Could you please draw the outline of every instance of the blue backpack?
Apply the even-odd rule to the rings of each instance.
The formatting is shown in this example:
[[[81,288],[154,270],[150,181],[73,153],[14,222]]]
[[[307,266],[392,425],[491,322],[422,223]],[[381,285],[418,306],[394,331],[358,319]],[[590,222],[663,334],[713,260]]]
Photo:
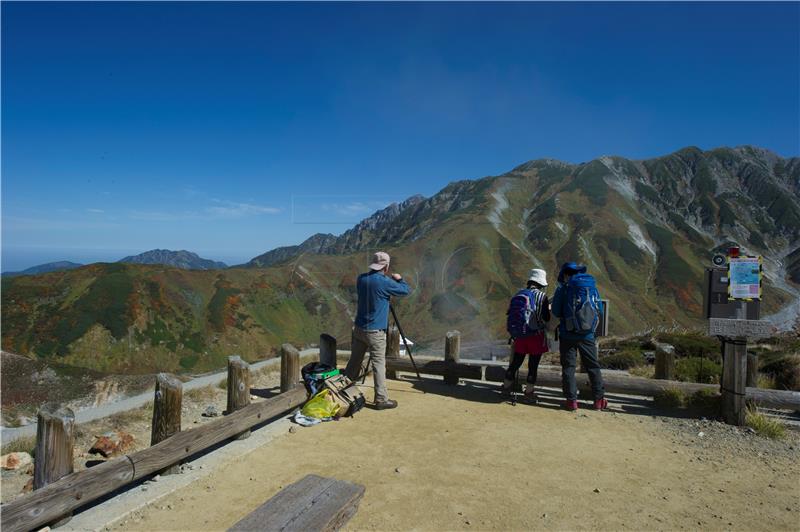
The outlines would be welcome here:
[[[600,320],[601,310],[600,296],[596,288],[595,279],[590,274],[580,273],[571,277],[565,287],[565,292],[563,302],[563,319],[566,330],[572,333],[581,334],[589,334],[594,332]]]
[[[532,335],[536,333],[543,328],[543,324],[538,322],[537,303],[537,297],[530,289],[522,289],[515,294],[511,299],[507,313],[507,332],[514,338],[520,338]]]

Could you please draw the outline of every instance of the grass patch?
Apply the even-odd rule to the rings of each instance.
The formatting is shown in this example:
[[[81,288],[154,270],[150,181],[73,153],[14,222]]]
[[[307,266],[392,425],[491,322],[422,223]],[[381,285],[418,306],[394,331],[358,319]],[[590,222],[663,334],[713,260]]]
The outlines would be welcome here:
[[[648,365],[636,366],[628,369],[629,375],[640,377],[653,379],[655,375],[655,369],[654,365],[646,364]]]
[[[656,406],[663,408],[680,408],[686,405],[687,401],[686,394],[680,389],[670,387],[672,388],[666,388],[658,392],[654,397],[654,402]]]
[[[108,417],[108,423],[112,426],[114,430],[130,430],[130,426],[137,423],[148,422],[152,421],[153,410],[154,404],[150,401],[141,407],[123,412],[116,413]]]
[[[785,437],[786,431],[785,427],[778,421],[770,418],[759,412],[756,407],[751,405],[747,408],[745,420],[747,426],[753,429],[758,435],[772,439],[781,439]]]
[[[691,407],[712,411],[719,411],[721,404],[721,397],[719,393],[713,390],[699,390],[687,398],[687,405]]]
[[[773,379],[775,384],[776,389],[800,391],[800,355],[783,356],[764,365],[760,370]]]
[[[628,370],[630,368],[643,365],[645,361],[640,350],[629,349],[605,356],[600,359],[600,363],[603,368],[608,369]]]
[[[722,365],[711,360],[698,357],[689,357],[676,360],[675,367],[675,376],[676,380],[684,382],[694,382],[710,384],[719,383],[721,378],[722,370]]]
[[[775,379],[771,376],[759,373],[757,379],[757,387],[764,389],[776,389]]]
[[[33,456],[35,455],[36,439],[35,435],[26,437],[19,438],[3,445],[0,454],[4,455],[13,452],[26,452]]]

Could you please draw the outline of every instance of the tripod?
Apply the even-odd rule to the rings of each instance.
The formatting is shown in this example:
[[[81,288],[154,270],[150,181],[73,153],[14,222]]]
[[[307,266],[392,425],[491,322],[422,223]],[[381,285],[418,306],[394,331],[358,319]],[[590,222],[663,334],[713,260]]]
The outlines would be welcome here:
[[[389,307],[393,318],[403,342],[409,357],[415,370],[418,379],[421,380],[421,376],[412,355],[410,347],[407,342],[405,335],[398,319],[394,308],[390,303]],[[372,363],[373,356],[371,351],[364,372],[360,377],[362,385],[365,382],[367,374]]]

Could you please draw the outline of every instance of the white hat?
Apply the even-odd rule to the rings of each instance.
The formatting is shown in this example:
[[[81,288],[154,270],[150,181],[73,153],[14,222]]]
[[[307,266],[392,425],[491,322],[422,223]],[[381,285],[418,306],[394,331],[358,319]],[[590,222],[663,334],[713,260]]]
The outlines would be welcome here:
[[[373,256],[372,262],[369,267],[373,270],[381,270],[388,266],[390,262],[390,257],[387,253],[378,251]]]
[[[546,271],[541,269],[531,269],[529,273],[528,281],[533,281],[537,283],[542,286],[547,286]]]

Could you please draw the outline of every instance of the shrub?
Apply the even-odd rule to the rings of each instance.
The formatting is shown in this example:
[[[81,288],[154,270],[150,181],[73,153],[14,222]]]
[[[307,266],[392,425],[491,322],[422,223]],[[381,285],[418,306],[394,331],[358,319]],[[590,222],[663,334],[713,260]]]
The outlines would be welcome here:
[[[800,391],[800,355],[788,355],[766,364],[762,367],[762,371],[774,379],[775,388],[789,390]]]
[[[654,365],[648,364],[647,365],[637,366],[629,369],[629,373],[634,376],[648,378],[654,378],[655,374],[655,369]]]
[[[35,456],[36,436],[30,436],[28,437],[24,437],[18,438],[2,446],[2,450],[0,450],[0,454],[4,455],[13,452],[26,452],[32,456]]]
[[[722,370],[722,365],[711,360],[698,357],[689,357],[676,360],[675,367],[675,375],[677,380],[685,382],[716,383],[720,381]]]
[[[721,362],[721,349],[719,340],[694,333],[685,334],[667,333],[661,333],[656,337],[660,341],[673,345],[677,356],[682,357],[705,357],[713,360],[716,362]]]
[[[746,425],[752,428],[759,435],[772,439],[782,439],[785,435],[785,428],[779,421],[772,419],[761,413],[753,406],[748,406],[745,419]]]
[[[679,408],[684,406],[687,398],[683,391],[677,388],[665,388],[657,393],[654,397],[655,406],[666,408]]]
[[[764,373],[759,373],[757,379],[757,387],[764,389],[775,389],[776,387],[774,378],[768,375],[762,374]]]
[[[705,410],[719,410],[721,403],[721,397],[719,393],[713,390],[699,390],[688,397],[688,405],[695,408],[699,408]]]
[[[641,351],[631,349],[629,350],[625,350],[605,356],[600,359],[600,363],[603,368],[612,369],[626,370],[633,367],[643,365],[645,361],[642,355]]]

